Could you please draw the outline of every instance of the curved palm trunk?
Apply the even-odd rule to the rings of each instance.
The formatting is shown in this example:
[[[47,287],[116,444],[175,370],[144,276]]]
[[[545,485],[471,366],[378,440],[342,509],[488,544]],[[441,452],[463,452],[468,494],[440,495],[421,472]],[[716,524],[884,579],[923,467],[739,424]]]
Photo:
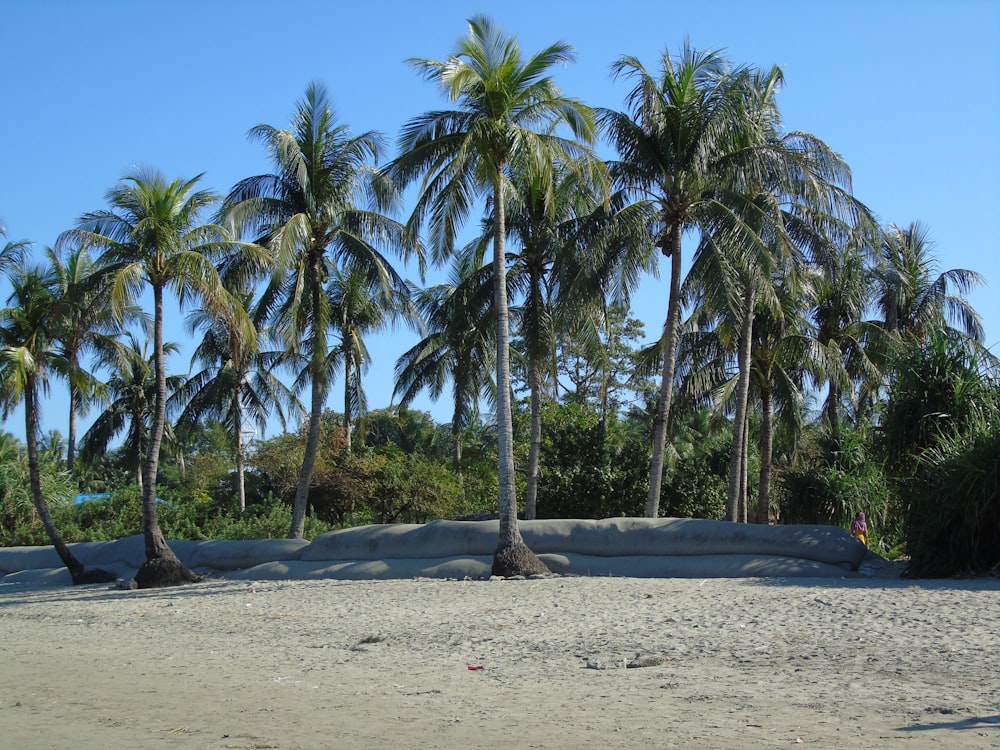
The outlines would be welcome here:
[[[666,433],[672,397],[672,389],[676,360],[678,333],[680,318],[681,248],[682,226],[676,222],[671,228],[667,247],[663,253],[671,258],[671,275],[667,317],[664,333],[664,357],[658,407],[654,422],[654,435],[645,516],[651,518],[658,517],[666,441]]]
[[[756,523],[765,525],[769,523],[769,489],[772,460],[773,436],[773,406],[770,388],[761,388],[760,396],[762,408],[760,446],[760,471]]]
[[[750,380],[750,366],[752,337],[754,292],[752,284],[748,283],[744,295],[743,318],[740,335],[738,359],[738,379],[733,430],[733,442],[729,470],[729,482],[727,502],[727,521],[741,521],[743,514],[740,509],[745,492],[740,489],[745,486],[747,408]]]
[[[304,534],[304,525],[308,502],[308,496],[317,455],[320,436],[321,416],[325,394],[323,371],[324,352],[314,351],[311,355],[310,365],[311,375],[311,398],[309,424],[305,451],[298,484],[293,502],[293,511],[289,537],[293,539],[302,539]],[[319,276],[319,258],[314,256],[310,261],[313,282],[311,291],[313,310],[319,310],[321,289],[317,280]]]
[[[525,519],[535,519],[537,515],[537,495],[542,425],[541,408],[541,394],[542,384],[541,363],[533,358],[529,365],[528,378],[529,382],[531,413],[529,458],[526,489],[525,514]]]
[[[506,285],[505,220],[503,186],[499,168],[494,177],[494,197],[495,217],[493,243],[494,299],[496,319],[496,365],[499,477],[499,540],[493,557],[492,574],[506,576],[548,571],[547,567],[526,547],[518,527],[513,449],[513,439],[509,352],[509,320]]]
[[[146,561],[136,574],[135,582],[139,588],[149,588],[171,586],[189,582],[196,582],[201,579],[183,565],[167,544],[158,524],[156,506],[156,495],[158,462],[165,422],[166,398],[166,379],[163,346],[163,286],[154,285],[154,361],[155,395],[148,450],[143,471],[142,510]]]
[[[28,460],[29,480],[33,503],[48,536],[61,560],[68,570],[74,585],[82,583],[97,582],[97,580],[85,580],[85,568],[72,553],[62,538],[55,524],[43,495],[40,474],[40,465],[37,442],[38,426],[37,383],[34,376],[29,375],[25,389],[25,415],[26,443]],[[106,581],[115,580],[112,576],[101,579]]]

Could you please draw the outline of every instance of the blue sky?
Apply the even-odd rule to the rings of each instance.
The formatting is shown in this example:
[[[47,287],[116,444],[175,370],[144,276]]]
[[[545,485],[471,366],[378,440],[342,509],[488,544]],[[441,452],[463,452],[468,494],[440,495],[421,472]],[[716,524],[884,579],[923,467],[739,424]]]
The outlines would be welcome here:
[[[478,12],[490,15],[530,53],[558,39],[574,45],[577,61],[555,72],[563,92],[593,105],[622,109],[628,83],[609,78],[610,64],[623,54],[635,55],[653,70],[663,49],[678,50],[687,37],[697,49],[722,49],[735,64],[782,67],[787,82],[779,100],[787,129],[812,132],[844,156],[853,171],[855,193],[886,224],[919,220],[929,227],[941,269],[963,267],[981,272],[989,285],[970,296],[986,322],[987,344],[1000,354],[1000,160],[998,156],[1000,88],[1000,4],[992,0],[904,0],[680,3],[663,0],[605,0],[411,3],[390,1],[368,3],[238,0],[0,0],[0,216],[11,239],[30,239],[43,249],[84,212],[104,207],[104,194],[135,164],[151,165],[173,178],[205,173],[201,185],[224,194],[238,179],[270,169],[260,145],[246,141],[246,130],[261,122],[284,128],[310,79],[326,83],[339,115],[355,131],[380,129],[393,145],[404,121],[444,102],[403,60],[412,57],[445,58],[465,32],[465,19]],[[407,330],[370,340],[374,363],[364,382],[372,409],[389,404],[395,359],[416,340]],[[635,301],[635,313],[645,321],[649,340],[659,332],[665,313],[665,275],[645,281]],[[65,431],[67,402],[57,381],[44,414],[45,428]],[[436,405],[425,399],[416,404],[444,422],[451,417],[446,398]],[[174,303],[166,338],[182,342],[187,339]],[[189,348],[168,362],[172,371],[188,370]],[[23,435],[23,418],[16,413],[2,428]],[[7,287],[0,281],[0,302],[6,301]],[[339,409],[335,392],[328,405]]]

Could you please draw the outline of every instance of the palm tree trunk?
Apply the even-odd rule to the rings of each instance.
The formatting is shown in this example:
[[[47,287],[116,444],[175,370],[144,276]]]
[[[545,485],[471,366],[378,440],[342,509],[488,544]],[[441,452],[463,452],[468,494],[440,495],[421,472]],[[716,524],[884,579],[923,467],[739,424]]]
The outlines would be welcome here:
[[[770,390],[762,387],[760,394],[762,408],[760,446],[760,471],[756,523],[765,525],[769,523],[769,488],[772,458],[773,428],[773,407]]]
[[[33,503],[41,519],[46,532],[61,560],[68,570],[74,584],[82,582],[84,567],[72,553],[60,535],[49,510],[43,494],[40,475],[40,465],[37,442],[38,426],[37,383],[34,375],[28,375],[25,391],[25,414],[26,442],[30,485]]]
[[[667,317],[664,332],[664,355],[659,401],[654,423],[654,435],[645,516],[651,518],[658,517],[666,441],[666,433],[671,403],[680,318],[681,296],[680,291],[682,270],[681,265],[681,247],[682,227],[681,223],[675,223],[671,228],[667,247],[663,253],[671,258],[671,273]]]
[[[499,534],[498,545],[493,557],[492,574],[500,576],[509,576],[535,572],[548,572],[547,568],[525,545],[518,527],[513,448],[513,438],[509,349],[509,320],[506,283],[505,220],[502,173],[499,164],[494,177],[494,206],[495,214],[493,244],[494,300],[496,319],[496,364],[499,490]]]
[[[78,408],[79,398],[79,389],[71,383],[69,389],[69,418],[66,457],[66,470],[73,473],[75,463],[76,427],[76,413]]]
[[[529,384],[531,411],[530,442],[526,489],[525,514],[525,519],[535,519],[537,515],[537,496],[541,435],[541,394],[542,382],[541,363],[533,357],[529,364],[528,380]]]
[[[310,353],[311,387],[311,398],[309,422],[306,445],[296,493],[293,502],[293,512],[289,534],[289,538],[296,539],[303,538],[309,491],[317,456],[320,434],[322,409],[326,394],[323,373],[323,363],[325,352],[314,351]],[[318,282],[319,274],[319,257],[315,255],[310,259],[312,286],[311,292],[313,309],[318,311],[322,290]]]
[[[739,512],[738,517],[740,523],[747,523],[748,517],[749,487],[749,417],[744,422],[744,428],[742,440],[740,485],[739,490]]]
[[[453,467],[461,483],[462,473],[461,465],[462,457],[461,431],[457,417],[452,421],[452,441]]]
[[[303,462],[295,497],[293,503],[293,512],[289,538],[296,539],[304,538],[304,525],[312,476],[316,461],[320,436],[322,407],[325,397],[321,374],[314,371],[317,366],[313,365],[314,372],[312,376],[310,416]]]
[[[151,422],[149,444],[143,472],[142,509],[146,562],[136,573],[135,582],[139,588],[151,588],[178,585],[188,582],[196,582],[201,580],[179,560],[168,545],[158,524],[156,506],[157,475],[159,454],[165,422],[166,400],[166,380],[163,344],[163,286],[154,285],[154,366],[155,388],[153,413]]]
[[[736,397],[736,405],[733,428],[733,441],[729,471],[729,484],[727,502],[727,521],[739,521],[741,516],[740,509],[741,493],[740,489],[744,472],[744,458],[746,454],[746,438],[747,406],[750,381],[750,364],[752,337],[754,292],[753,285],[748,282],[744,294],[743,317],[740,335],[738,359],[738,379]]]
[[[839,439],[839,430],[840,416],[839,412],[841,393],[840,385],[836,380],[836,376],[830,378],[828,399],[827,400],[826,409],[830,430],[835,439]]]
[[[243,452],[243,440],[242,435],[243,413],[239,391],[237,390],[234,397],[234,413],[235,429],[234,442],[236,457],[237,488],[239,509],[241,513],[245,510],[246,505],[245,482],[245,464]]]
[[[144,459],[141,436],[145,417],[143,413],[137,410],[132,412],[132,428],[136,436],[134,453],[136,462],[134,467],[136,484],[140,498],[142,498],[144,485],[143,478],[143,461]]]
[[[154,401],[149,440],[143,471],[142,511],[145,540],[145,550],[147,561],[165,556],[165,551],[172,556],[158,525],[155,503],[159,454],[165,422],[166,394],[166,381],[163,345],[163,289],[159,286],[154,286],[154,370],[155,384]]]
[[[345,330],[344,334],[345,340],[344,352],[345,370],[344,418],[346,447],[348,452],[352,452],[352,401],[351,396],[353,388],[354,363],[353,360],[353,347],[347,344],[348,334]]]

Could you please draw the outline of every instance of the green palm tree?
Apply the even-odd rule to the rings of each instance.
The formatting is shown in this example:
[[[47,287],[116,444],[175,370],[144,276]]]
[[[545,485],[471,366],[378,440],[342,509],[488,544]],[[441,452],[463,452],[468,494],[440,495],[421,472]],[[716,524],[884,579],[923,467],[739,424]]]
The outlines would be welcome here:
[[[127,306],[133,304],[147,285],[153,295],[153,353],[156,384],[148,447],[143,470],[143,522],[147,562],[137,571],[136,582],[140,588],[173,585],[200,580],[178,560],[165,541],[157,521],[155,500],[158,464],[166,419],[167,386],[163,339],[163,307],[165,290],[173,289],[182,307],[192,298],[247,330],[248,340],[253,334],[245,315],[223,287],[212,259],[234,248],[228,232],[219,225],[199,223],[200,214],[218,199],[212,192],[194,189],[201,175],[190,180],[175,179],[170,182],[156,170],[145,168],[127,176],[106,195],[110,208],[83,215],[76,229],[63,233],[59,242],[101,248],[101,263],[111,278],[111,302],[120,321]]]
[[[816,338],[815,329],[807,315],[816,296],[812,284],[813,278],[776,278],[773,287],[779,303],[775,306],[762,306],[755,314],[752,335],[750,370],[753,390],[759,402],[760,413],[759,440],[760,471],[755,522],[762,525],[769,522],[771,476],[776,417],[784,423],[786,433],[798,435],[804,424],[806,384],[817,380],[817,372],[830,371],[825,362],[827,351]],[[746,458],[744,453],[744,473],[746,469]]]
[[[115,336],[122,332],[111,309],[110,288],[108,278],[90,256],[87,248],[77,247],[69,251],[64,261],[51,247],[46,252],[58,286],[57,327],[55,334],[59,352],[68,364],[67,378],[69,385],[69,420],[66,451],[66,469],[72,472],[75,462],[77,438],[77,415],[86,415],[89,406],[95,401],[100,389],[100,382],[84,365],[84,357],[112,347]],[[137,306],[126,310],[126,317],[148,323]]]
[[[333,374],[329,366],[330,335],[334,321],[325,287],[333,268],[358,266],[387,277],[391,275],[391,265],[377,247],[383,246],[397,251],[419,248],[402,226],[383,213],[394,208],[399,198],[392,183],[373,168],[382,147],[382,134],[372,131],[353,136],[346,125],[338,123],[324,87],[312,82],[297,107],[290,131],[262,124],[250,130],[250,138],[265,144],[276,172],[247,178],[236,184],[224,201],[221,212],[242,232],[249,233],[275,254],[275,272],[261,302],[290,351],[302,351],[308,362],[305,373],[311,389],[306,447],[294,501],[290,538],[303,537],[308,494],[320,439],[320,419]],[[372,209],[358,207],[370,202]]]
[[[339,335],[340,343],[333,351],[330,363],[331,369],[339,365],[344,371],[344,415],[346,450],[351,451],[353,416],[363,414],[367,408],[361,378],[371,363],[371,356],[364,342],[364,335],[385,331],[399,321],[419,329],[418,315],[411,299],[409,287],[391,268],[384,268],[377,265],[352,265],[343,270],[336,268],[332,269],[326,288],[334,331]]]
[[[883,327],[868,317],[870,304],[876,293],[874,270],[866,259],[865,247],[871,247],[862,229],[852,227],[829,238],[811,260],[816,271],[812,280],[815,296],[811,317],[817,342],[825,351],[829,369],[818,371],[818,386],[826,385],[828,390],[822,412],[835,439],[840,430],[841,413],[845,403],[853,404],[855,413],[865,399],[865,392],[871,392],[882,385],[884,364],[890,347]]]
[[[755,338],[755,317],[762,313],[769,322],[768,330],[791,331],[785,319],[789,309],[786,298],[812,299],[813,287],[806,260],[817,255],[826,242],[829,224],[842,224],[837,212],[862,211],[837,184],[850,183],[846,167],[820,140],[801,134],[775,139],[774,153],[785,162],[775,178],[759,185],[753,198],[735,209],[754,238],[749,244],[720,247],[709,234],[699,247],[688,280],[702,291],[700,302],[729,318],[737,354],[734,430],[727,509],[728,520],[746,519],[746,480],[748,460],[748,405],[755,359],[754,347],[762,343]],[[770,421],[761,428],[769,440]]]
[[[581,264],[579,260],[597,240],[603,229],[599,222],[612,216],[604,207],[604,167],[588,151],[571,166],[559,161],[519,164],[509,172],[510,189],[505,191],[507,232],[514,250],[508,251],[508,295],[520,301],[510,309],[517,335],[513,347],[526,364],[530,403],[530,435],[525,498],[525,519],[535,518],[541,440],[543,391],[547,380],[553,398],[557,380],[554,363],[556,327],[578,331],[593,330],[587,323],[587,313],[599,313],[601,305],[595,301],[599,286],[591,296],[562,294],[562,288],[576,280]],[[484,222],[484,233],[467,248],[475,253],[478,264],[493,235],[493,215]]]
[[[82,437],[80,447],[81,459],[89,461],[105,454],[114,440],[124,433],[121,449],[125,462],[132,472],[140,494],[144,496],[144,460],[148,452],[156,395],[155,356],[151,351],[149,338],[141,342],[132,331],[124,333],[124,341],[116,340],[111,347],[101,349],[96,358],[96,369],[110,371],[101,388],[101,400],[105,403],[94,421]],[[178,375],[167,375],[165,383],[169,401],[184,383],[185,377]],[[168,420],[164,425],[163,444],[170,450],[176,450],[176,442],[171,424]],[[177,353],[178,347],[174,342],[164,342],[163,347],[165,356]]]
[[[478,414],[479,402],[484,398],[495,402],[495,388],[490,375],[496,350],[494,342],[495,330],[492,313],[492,275],[490,266],[476,268],[459,262],[454,265],[449,281],[419,292],[414,300],[428,331],[427,335],[398,359],[395,367],[396,383],[393,398],[399,395],[401,405],[408,405],[425,387],[435,402],[451,381],[453,410],[451,424],[452,452],[455,471],[462,475],[462,433]]]
[[[203,336],[192,357],[192,366],[196,363],[202,368],[186,379],[172,395],[171,400],[184,405],[176,421],[176,433],[182,436],[206,419],[222,422],[231,439],[236,459],[237,493],[240,511],[246,508],[245,473],[246,435],[257,429],[264,431],[269,414],[276,414],[283,430],[286,426],[286,413],[290,416],[301,414],[304,410],[292,391],[276,374],[288,358],[284,350],[260,351],[259,342],[268,338],[266,329],[259,330],[252,343],[245,340],[240,329],[203,308],[193,311],[187,318],[188,329],[193,333],[204,331]],[[260,306],[254,304],[250,293],[235,295],[244,306],[252,320],[259,318]]]
[[[927,228],[917,221],[904,228],[891,226],[884,232],[880,261],[875,270],[877,289],[876,305],[885,328],[910,342],[928,342],[935,331],[946,328],[957,331],[980,343],[984,335],[980,316],[963,295],[985,282],[977,272],[964,269],[951,269],[936,275],[936,260],[931,253],[932,245]]]
[[[506,575],[545,569],[544,565],[528,550],[518,530],[514,471],[505,239],[508,175],[528,164],[545,164],[559,157],[570,163],[586,152],[579,142],[556,135],[552,127],[564,122],[578,139],[590,142],[595,132],[591,110],[579,102],[563,96],[548,73],[553,66],[572,60],[571,46],[559,42],[524,60],[516,39],[505,35],[490,19],[480,15],[469,20],[469,34],[447,60],[414,59],[409,62],[427,79],[438,84],[457,109],[427,112],[404,125],[400,153],[387,172],[405,185],[424,177],[410,224],[416,228],[428,220],[431,243],[438,258],[453,251],[456,233],[479,196],[488,195],[493,204],[493,251],[499,477],[500,535],[492,566],[495,574]]]
[[[5,272],[10,266],[21,262],[25,251],[30,247],[31,243],[26,240],[21,240],[17,241],[6,241],[0,249],[0,272]],[[1,220],[0,223],[0,239],[5,238],[7,229]]]
[[[116,580],[114,574],[100,569],[86,569],[72,553],[62,538],[51,515],[42,490],[38,439],[39,433],[39,395],[47,392],[50,372],[65,371],[67,362],[55,351],[53,332],[57,304],[56,283],[50,271],[14,265],[10,267],[8,276],[12,289],[7,308],[0,310],[0,404],[5,420],[14,406],[23,402],[25,415],[25,436],[32,501],[46,531],[63,563],[69,571],[74,585]]]
[[[764,172],[767,160],[762,135],[770,135],[751,114],[751,75],[745,68],[733,69],[718,52],[699,52],[686,44],[679,58],[663,53],[659,75],[651,73],[634,57],[622,57],[613,65],[613,72],[636,80],[627,98],[629,114],[604,110],[600,116],[620,157],[610,167],[619,186],[656,206],[656,219],[651,228],[653,243],[671,263],[670,288],[662,347],[662,374],[654,433],[646,516],[657,516],[676,361],[682,299],[682,235],[695,228],[719,246],[732,245],[746,247],[752,244],[752,234],[732,209],[746,202],[746,188]]]

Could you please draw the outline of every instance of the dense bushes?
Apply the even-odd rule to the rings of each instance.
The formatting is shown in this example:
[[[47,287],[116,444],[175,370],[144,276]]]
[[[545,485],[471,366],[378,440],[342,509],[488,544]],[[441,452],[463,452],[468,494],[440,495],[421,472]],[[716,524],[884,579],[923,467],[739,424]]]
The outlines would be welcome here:
[[[159,504],[157,516],[163,533],[169,539],[240,539],[281,538],[287,535],[291,517],[290,506],[273,496],[264,497],[249,505],[244,513],[240,513],[234,502],[221,502],[214,500],[205,492],[194,492],[184,496],[170,491],[162,493],[170,499]],[[57,526],[67,543],[110,540],[142,533],[141,500],[137,487],[131,486],[114,492],[108,497],[75,504],[68,502],[51,503],[50,509]],[[16,526],[0,525],[0,546],[49,545],[50,541],[36,515],[32,513]],[[304,536],[310,539],[330,529],[330,525],[316,518],[308,518]]]
[[[1000,372],[996,361],[960,338],[939,333],[925,345],[911,348],[897,367],[897,377],[886,405],[881,440],[902,513],[906,519],[906,541],[911,560],[909,576],[937,576],[981,572],[1000,565]]]
[[[992,422],[980,421],[964,432],[950,436],[920,456],[916,480],[908,484],[912,494],[906,546],[911,553],[911,564],[907,572],[914,577],[942,576],[991,570],[1000,572],[1000,442],[1000,410],[994,409]]]
[[[891,500],[891,492],[880,461],[873,451],[872,442],[873,432],[871,426],[855,427],[842,425],[835,435],[826,427],[814,428],[805,434],[796,465],[777,469],[777,500],[779,517],[783,523],[848,525],[858,511],[864,511],[870,522],[870,543],[886,551],[898,545],[902,527],[901,520]]]
[[[568,404],[563,406],[549,405],[544,409],[537,507],[539,518],[598,518],[641,515],[644,504],[644,488],[649,458],[647,447],[626,433],[616,417],[603,421],[598,412],[577,404]]]

